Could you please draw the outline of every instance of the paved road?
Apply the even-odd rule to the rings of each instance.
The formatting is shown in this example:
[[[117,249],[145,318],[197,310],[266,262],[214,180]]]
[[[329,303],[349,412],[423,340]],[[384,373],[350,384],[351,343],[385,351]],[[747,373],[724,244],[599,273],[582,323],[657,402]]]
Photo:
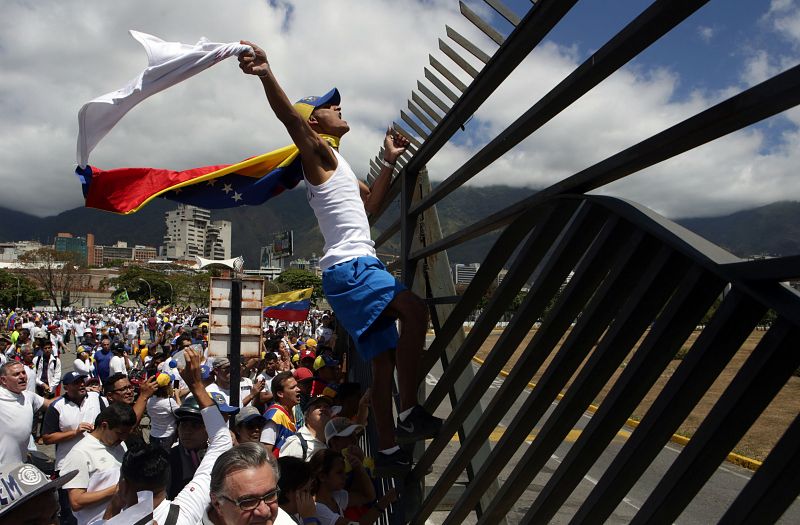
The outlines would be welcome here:
[[[720,466],[705,486],[675,523],[688,525],[716,523],[751,476],[753,472],[728,462]],[[608,523],[628,523],[683,448],[679,445],[670,442],[659,454],[648,470],[618,507]],[[553,523],[567,523],[577,510],[580,504],[596,484],[633,429],[625,427],[621,430],[580,484],[555,518]],[[519,523],[537,494],[537,489],[544,486],[592,416],[586,412],[568,436],[514,507],[507,517],[509,523]],[[491,438],[490,442],[496,442],[524,403],[530,391],[526,390],[514,403]],[[456,452],[459,443],[454,441],[440,457],[428,482],[434,482],[436,473],[442,471],[447,462]],[[800,501],[795,501],[778,523],[784,524],[800,523]],[[481,401],[482,407],[486,407],[504,381],[500,376],[493,383]],[[505,481],[524,452],[520,450],[502,472],[499,480],[501,484]],[[438,364],[426,379],[428,393],[441,375],[442,368]],[[445,417],[452,411],[447,398],[435,413],[440,417]],[[432,525],[443,522],[445,514],[436,512],[429,521]],[[529,436],[528,444],[551,412],[555,403]],[[467,523],[472,523],[476,521],[473,515]],[[480,365],[473,362],[473,366],[476,371]]]

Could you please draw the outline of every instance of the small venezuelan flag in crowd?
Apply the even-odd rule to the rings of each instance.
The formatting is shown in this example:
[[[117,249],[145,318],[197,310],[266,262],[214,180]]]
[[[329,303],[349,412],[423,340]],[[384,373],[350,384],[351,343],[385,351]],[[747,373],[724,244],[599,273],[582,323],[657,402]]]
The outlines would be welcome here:
[[[280,320],[292,322],[302,321],[307,319],[310,307],[310,299],[313,292],[313,288],[307,288],[305,289],[264,296],[264,310],[263,308],[264,317]]]

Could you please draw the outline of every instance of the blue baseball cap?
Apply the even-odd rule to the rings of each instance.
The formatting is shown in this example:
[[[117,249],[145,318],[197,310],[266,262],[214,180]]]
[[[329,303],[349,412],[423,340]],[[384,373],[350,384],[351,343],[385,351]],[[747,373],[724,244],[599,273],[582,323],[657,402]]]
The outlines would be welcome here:
[[[208,379],[211,375],[211,367],[207,365],[203,365],[200,367],[201,375],[201,379],[204,380]]]
[[[296,102],[294,105],[295,110],[306,120],[310,117],[313,111],[318,108],[328,104],[339,105],[341,100],[340,94],[335,86],[332,90],[321,96],[311,96],[305,97]]]
[[[239,408],[228,405],[224,396],[224,395],[219,392],[209,392],[210,397],[214,400],[222,414],[235,414],[239,412]]]
[[[84,379],[88,376],[86,374],[82,374],[74,371],[72,371],[65,374],[62,379],[62,384],[66,385],[71,384],[79,379]]]

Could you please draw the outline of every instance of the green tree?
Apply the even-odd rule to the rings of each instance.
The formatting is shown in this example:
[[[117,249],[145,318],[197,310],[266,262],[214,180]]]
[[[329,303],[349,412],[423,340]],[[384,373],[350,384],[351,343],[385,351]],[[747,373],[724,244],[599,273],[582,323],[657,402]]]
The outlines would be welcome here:
[[[315,273],[299,269],[286,269],[273,282],[279,285],[277,290],[271,290],[272,287],[268,285],[266,292],[267,294],[308,288],[313,287],[313,292],[311,298],[312,304],[316,304],[316,301],[324,296],[321,279]]]
[[[38,290],[33,282],[23,275],[13,274],[4,270],[0,270],[0,306],[7,308],[12,308],[19,307],[28,309],[44,299],[42,292]]]

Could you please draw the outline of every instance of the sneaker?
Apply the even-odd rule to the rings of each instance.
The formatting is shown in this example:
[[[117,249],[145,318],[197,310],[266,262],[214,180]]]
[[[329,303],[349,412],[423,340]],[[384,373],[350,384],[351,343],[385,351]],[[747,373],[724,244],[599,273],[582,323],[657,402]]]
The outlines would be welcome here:
[[[374,475],[377,477],[403,477],[411,471],[412,464],[408,455],[401,448],[391,454],[386,454],[379,451],[375,455],[375,462]]]
[[[404,421],[397,420],[396,437],[397,444],[406,444],[427,439],[431,439],[435,437],[440,433],[443,422],[443,420],[430,415],[425,409],[418,405],[412,409],[412,411]]]

